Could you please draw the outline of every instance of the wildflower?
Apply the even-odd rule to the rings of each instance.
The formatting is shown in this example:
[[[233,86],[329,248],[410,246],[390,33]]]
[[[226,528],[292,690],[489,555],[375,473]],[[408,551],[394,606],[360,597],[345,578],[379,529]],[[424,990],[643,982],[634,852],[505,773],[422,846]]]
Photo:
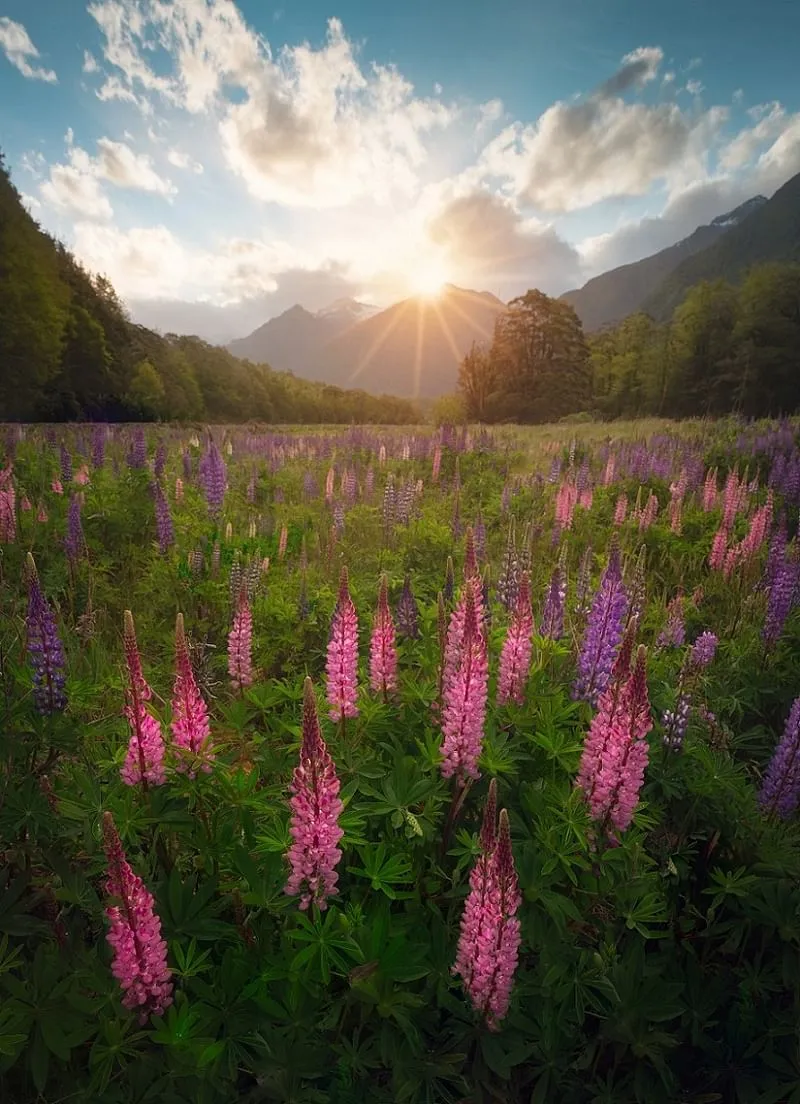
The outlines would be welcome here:
[[[612,544],[609,560],[600,582],[589,613],[581,651],[578,660],[578,672],[573,691],[573,698],[589,701],[592,705],[596,705],[600,696],[608,685],[612,669],[623,634],[628,599],[622,580],[619,550],[616,544]]]
[[[228,639],[228,669],[234,689],[241,691],[253,683],[252,647],[252,615],[248,600],[246,588],[242,587],[239,592],[237,606]]]
[[[417,603],[413,591],[409,574],[406,574],[403,586],[396,610],[396,618],[397,630],[401,636],[411,639],[417,639],[419,635],[419,613]]]
[[[199,475],[204,490],[209,511],[212,517],[217,517],[221,512],[227,485],[227,469],[223,458],[213,439],[210,438],[208,448],[199,465]]]
[[[338,598],[332,619],[331,634],[328,646],[326,669],[326,692],[330,710],[329,715],[334,722],[356,717],[359,711],[356,704],[358,664],[358,623],[356,610],[350,595],[347,568],[342,567]]]
[[[541,617],[540,636],[556,640],[563,636],[564,626],[564,610],[566,595],[566,575],[563,565],[559,562],[554,569],[547,587],[544,605]]]
[[[787,558],[776,568],[768,593],[767,606],[762,634],[762,638],[768,648],[774,646],[781,635],[786,620],[794,602],[799,580],[798,563]]]
[[[682,595],[678,594],[670,602],[667,611],[667,620],[657,640],[657,647],[679,647],[684,644],[685,636],[685,628]]]
[[[513,520],[509,526],[508,535],[503,560],[497,582],[497,593],[499,600],[506,610],[512,609],[516,599],[519,571],[519,565],[516,552],[516,541]]]
[[[443,688],[442,723],[443,738],[441,749],[443,760],[441,767],[444,778],[456,775],[461,779],[479,777],[477,763],[482,747],[488,686],[488,663],[486,642],[478,620],[477,605],[480,600],[476,587],[471,580],[465,588],[463,634],[449,633]],[[449,627],[454,630],[455,612]]]
[[[614,526],[619,526],[623,524],[626,518],[628,503],[628,498],[625,493],[621,493],[618,497],[615,507],[613,522]]]
[[[759,803],[764,812],[775,812],[779,817],[786,819],[794,813],[800,803],[800,698],[796,698],[793,703],[780,741],[766,770],[759,796]]]
[[[74,564],[85,552],[85,541],[82,528],[81,515],[81,497],[77,494],[72,494],[68,508],[67,523],[67,531],[64,542],[65,552],[70,562]]]
[[[128,863],[111,812],[103,814],[103,836],[108,865],[106,892],[114,903],[108,905],[105,911],[110,924],[107,940],[113,951],[112,973],[117,978],[124,993],[122,1004],[131,1011],[138,1011],[140,1024],[145,1024],[151,1015],[161,1015],[172,1002],[173,987],[167,961],[167,945],[161,934],[161,922],[154,908],[154,898]]]
[[[54,479],[51,483],[51,489],[55,494],[59,495],[63,495],[63,486],[60,480]]]
[[[41,589],[33,557],[27,553],[28,607],[26,622],[27,647],[33,674],[34,697],[39,714],[49,715],[64,709],[66,702],[64,669],[65,659],[63,647],[57,631],[55,618]]]
[[[11,474],[11,467],[0,473],[0,543],[14,543],[16,539],[17,528],[16,507],[16,494]]]
[[[691,699],[686,691],[681,691],[678,695],[675,710],[665,710],[662,716],[662,723],[664,730],[664,744],[673,751],[679,751],[683,744],[688,726],[691,708]]]
[[[605,829],[611,826],[619,832],[625,831],[631,822],[643,781],[649,753],[646,737],[652,727],[647,687],[644,648],[639,649],[634,667],[630,669],[632,638],[630,632],[614,666],[613,678],[600,696],[597,710],[586,738],[576,783],[583,792],[591,817]]]
[[[145,468],[147,461],[147,448],[143,429],[140,427],[134,431],[133,437],[127,459],[129,468],[136,470]]]
[[[718,643],[718,639],[716,635],[709,631],[704,631],[697,638],[691,650],[688,662],[692,667],[698,670],[702,670],[706,667],[713,661]]]
[[[160,554],[164,556],[175,541],[174,529],[168,501],[159,482],[154,484],[156,527]]]
[[[183,615],[179,613],[176,620],[175,647],[176,666],[172,702],[172,717],[171,728],[174,745],[178,752],[176,767],[180,771],[188,771],[190,779],[196,775],[191,759],[199,763],[199,768],[206,773],[210,772],[214,756],[210,743],[210,725],[207,707],[198,688],[192,668],[184,627]]]
[[[498,705],[511,700],[521,705],[524,701],[524,693],[530,665],[532,650],[533,616],[532,616],[529,578],[526,572],[521,578],[515,610],[501,652],[497,694]]]
[[[397,689],[397,653],[395,627],[388,601],[387,580],[385,574],[381,577],[378,601],[370,644],[370,684],[373,692],[382,695],[385,699]]]
[[[487,802],[481,834],[481,853],[470,875],[470,891],[466,900],[462,917],[457,955],[453,971],[460,976],[473,1008],[483,1016],[490,1029],[496,1030],[507,1013],[518,959],[520,940],[520,924],[516,915],[521,903],[518,881],[514,865],[507,811],[501,810],[498,828],[494,823],[496,797],[493,782]]]
[[[336,869],[342,854],[338,844],[344,832],[337,823],[344,806],[338,795],[340,786],[331,757],[321,733],[312,683],[307,677],[304,684],[303,731],[299,762],[293,774],[292,784],[290,834],[293,841],[287,854],[291,869],[284,891],[289,895],[300,895],[299,908],[305,911],[313,902],[321,910],[326,909],[328,897],[337,892],[338,875]]]
[[[452,557],[448,555],[446,566],[445,580],[442,593],[446,602],[452,601],[455,589],[455,584],[454,567]]]
[[[147,709],[145,704],[152,696],[152,692],[143,675],[133,619],[131,612],[126,610],[124,616],[124,646],[129,683],[126,692],[126,704],[124,712],[130,726],[131,734],[124,762],[120,774],[126,785],[162,785],[166,779],[164,768],[164,742],[160,723]]]

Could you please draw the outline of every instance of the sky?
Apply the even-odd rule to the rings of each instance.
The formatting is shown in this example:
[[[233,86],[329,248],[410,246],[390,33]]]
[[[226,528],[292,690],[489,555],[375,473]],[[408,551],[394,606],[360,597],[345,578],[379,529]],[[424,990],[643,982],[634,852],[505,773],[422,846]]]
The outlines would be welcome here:
[[[602,0],[405,0],[397,5],[349,0],[276,4],[253,0],[0,0],[0,147],[26,205],[40,224],[67,244],[88,268],[110,277],[137,320],[164,331],[195,332],[215,342],[242,335],[297,302],[314,311],[345,295],[382,305],[452,283],[509,298],[534,286],[556,295],[607,269],[661,249],[755,194],[770,195],[800,168],[800,84],[795,77],[800,5],[794,0]]]

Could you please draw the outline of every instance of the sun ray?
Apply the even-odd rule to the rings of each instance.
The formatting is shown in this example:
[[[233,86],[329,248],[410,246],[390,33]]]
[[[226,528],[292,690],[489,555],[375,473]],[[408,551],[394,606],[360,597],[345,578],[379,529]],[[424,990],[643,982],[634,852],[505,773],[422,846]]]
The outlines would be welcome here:
[[[408,309],[409,301],[400,304],[394,317],[372,343],[348,378],[348,382],[352,383],[368,366],[374,356],[380,349]]]

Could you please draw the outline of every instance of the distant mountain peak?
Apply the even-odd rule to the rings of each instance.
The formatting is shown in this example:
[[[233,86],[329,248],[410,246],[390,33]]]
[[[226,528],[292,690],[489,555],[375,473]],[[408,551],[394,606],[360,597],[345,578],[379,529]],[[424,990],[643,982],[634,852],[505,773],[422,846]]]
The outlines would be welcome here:
[[[315,318],[324,318],[348,316],[354,321],[364,319],[378,312],[380,308],[371,304],[365,303],[352,297],[339,297],[331,303],[315,312]]]
[[[768,202],[766,197],[762,195],[758,195],[749,199],[731,211],[718,216],[711,221],[710,225],[726,228],[738,224],[751,213],[761,207]]]

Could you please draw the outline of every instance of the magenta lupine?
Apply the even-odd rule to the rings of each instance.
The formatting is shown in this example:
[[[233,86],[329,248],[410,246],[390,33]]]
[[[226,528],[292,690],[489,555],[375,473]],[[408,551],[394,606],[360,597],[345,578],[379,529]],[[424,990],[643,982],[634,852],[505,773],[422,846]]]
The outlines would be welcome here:
[[[167,945],[161,934],[161,922],[154,908],[154,898],[128,863],[111,812],[105,812],[103,816],[104,845],[108,866],[105,890],[111,901],[105,911],[111,926],[106,938],[113,951],[112,973],[119,982],[124,994],[122,1002],[124,1007],[139,1014],[139,1022],[144,1025],[151,1015],[161,1016],[172,1001],[173,984],[167,962]]]
[[[623,583],[619,549],[616,543],[612,545],[607,566],[602,576],[588,616],[582,645],[577,664],[577,675],[573,689],[573,698],[585,700],[596,706],[599,698],[608,685],[614,663],[623,634],[626,614],[628,610],[628,596]]]
[[[521,578],[516,605],[501,652],[498,680],[497,695],[498,704],[512,701],[520,705],[524,704],[524,695],[529,672],[532,650],[533,618],[531,604],[529,576],[525,573]]]
[[[598,708],[586,738],[576,783],[583,792],[591,816],[605,832],[612,828],[621,833],[630,825],[639,797],[649,753],[646,737],[652,727],[646,678],[645,649],[640,648],[632,671],[629,661],[632,642],[629,636],[619,654],[610,684],[600,697]]]
[[[240,691],[252,684],[253,680],[252,647],[252,614],[249,603],[246,588],[242,587],[239,592],[233,622],[228,639],[228,670],[234,689]]]
[[[477,764],[482,748],[488,688],[488,662],[486,641],[478,619],[478,608],[482,606],[480,591],[480,579],[476,577],[465,586],[465,608],[462,634],[458,644],[458,662],[451,676],[447,669],[452,666],[446,656],[441,725],[443,733],[441,770],[444,777],[456,776],[461,780],[480,777]],[[448,650],[452,645],[448,638]]]
[[[714,536],[708,560],[709,566],[712,570],[720,571],[724,568],[727,554],[727,546],[729,537],[727,529],[722,525],[716,532]]]
[[[517,915],[521,899],[511,846],[508,814],[501,809],[498,828],[487,827],[487,817],[493,816],[494,806],[490,795],[481,836],[481,854],[470,876],[470,889],[463,912],[457,955],[453,971],[460,976],[472,1006],[484,1019],[490,1030],[497,1030],[508,1010],[520,945],[520,925]]]
[[[175,679],[173,688],[171,728],[176,755],[176,769],[194,779],[197,769],[209,774],[214,756],[210,738],[210,724],[207,706],[198,688],[192,668],[185,632],[183,615],[179,613],[176,620],[175,647]]]
[[[385,573],[381,576],[378,605],[375,613],[370,644],[370,685],[373,693],[380,694],[385,700],[397,689],[397,650],[395,625],[388,602],[388,586]]]
[[[336,869],[342,854],[338,844],[344,832],[337,824],[344,806],[338,795],[340,786],[332,760],[321,733],[313,687],[310,679],[306,677],[304,685],[303,716],[303,732],[298,765],[295,769],[291,785],[291,807],[290,834],[293,840],[287,855],[291,870],[284,891],[291,896],[300,895],[299,908],[305,911],[313,902],[321,911],[326,909],[329,897],[337,892],[338,875]]]
[[[124,713],[129,723],[131,733],[125,759],[120,772],[123,781],[128,785],[162,785],[166,779],[164,768],[165,746],[160,722],[147,710],[146,703],[153,694],[143,675],[133,619],[131,612],[126,610],[124,616],[124,646],[128,678]]]
[[[326,696],[330,707],[329,715],[333,721],[340,721],[358,716],[357,699],[358,655],[358,624],[357,613],[350,594],[347,567],[342,567],[338,598],[331,625],[331,633],[327,651],[326,674]]]
[[[447,685],[453,678],[461,660],[468,592],[472,593],[478,627],[481,633],[486,633],[486,611],[482,598],[482,581],[480,575],[474,574],[466,579],[465,584],[458,601],[451,615],[447,629],[444,663],[443,686]]]

